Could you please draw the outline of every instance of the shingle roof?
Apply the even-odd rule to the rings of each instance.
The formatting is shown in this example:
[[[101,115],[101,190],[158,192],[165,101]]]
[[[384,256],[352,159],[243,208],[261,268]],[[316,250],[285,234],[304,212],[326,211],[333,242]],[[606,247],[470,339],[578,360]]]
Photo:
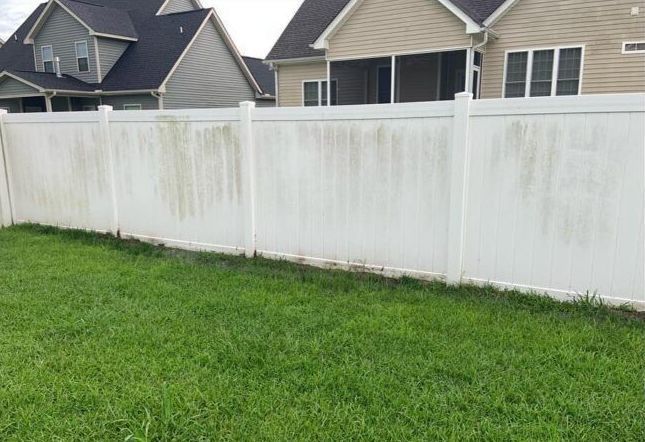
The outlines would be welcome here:
[[[324,56],[324,51],[315,50],[310,47],[351,0],[305,0],[267,57],[268,60],[274,60]],[[459,8],[475,21],[480,24],[494,12],[506,0],[450,0]]]
[[[260,86],[264,94],[268,94],[275,97],[275,75],[268,65],[264,64],[262,59],[250,57],[243,57],[244,60],[252,74]]]
[[[36,20],[42,12],[45,6],[44,4],[40,4],[34,11],[25,21],[12,36],[8,38],[4,45],[0,49],[0,72],[8,69],[27,70],[34,70],[34,58],[33,51],[30,46],[24,44],[23,42],[27,34],[34,24]]]
[[[94,31],[101,34],[106,34],[129,38],[137,38],[137,33],[130,17],[127,11],[122,10],[75,0],[57,0],[62,4]]]
[[[7,72],[42,88],[48,90],[59,90],[82,91],[90,92],[95,90],[97,86],[96,84],[89,84],[68,75],[64,75],[60,77],[53,73],[26,71],[21,71],[9,70]]]
[[[351,0],[305,0],[269,54],[267,59],[272,60],[292,58],[300,58],[318,56],[323,56],[325,52],[312,49],[309,45],[313,43],[349,2]]]
[[[157,89],[161,85],[210,12],[210,8],[188,12],[157,16],[152,20],[149,15],[138,12],[130,12],[136,27],[140,38],[128,48],[105,78],[102,84],[102,89],[106,91]],[[180,34],[180,27],[184,29]]]

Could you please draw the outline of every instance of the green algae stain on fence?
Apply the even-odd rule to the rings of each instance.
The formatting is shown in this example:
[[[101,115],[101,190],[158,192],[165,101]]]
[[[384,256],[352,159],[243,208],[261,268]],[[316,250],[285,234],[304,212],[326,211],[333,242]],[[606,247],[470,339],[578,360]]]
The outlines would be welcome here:
[[[160,117],[157,122],[158,132],[157,136],[159,153],[158,167],[159,171],[159,195],[180,222],[190,218],[200,218],[223,202],[239,202],[241,198],[241,156],[238,135],[232,123],[210,123],[192,122],[176,118]]]

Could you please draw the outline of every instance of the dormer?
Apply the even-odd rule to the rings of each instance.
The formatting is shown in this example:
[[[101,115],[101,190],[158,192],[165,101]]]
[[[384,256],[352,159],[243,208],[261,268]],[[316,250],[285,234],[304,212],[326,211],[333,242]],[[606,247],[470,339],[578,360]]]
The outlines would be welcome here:
[[[71,75],[87,83],[100,83],[108,72],[131,43],[136,42],[138,37],[131,19],[127,12],[106,7],[94,5],[73,0],[50,0],[26,37],[25,43],[34,45],[34,58],[36,70],[40,72],[55,72],[56,68],[55,60],[60,59],[60,73]]]
[[[202,6],[198,0],[165,0],[156,15],[164,15],[183,12],[191,11],[199,9],[202,9]]]

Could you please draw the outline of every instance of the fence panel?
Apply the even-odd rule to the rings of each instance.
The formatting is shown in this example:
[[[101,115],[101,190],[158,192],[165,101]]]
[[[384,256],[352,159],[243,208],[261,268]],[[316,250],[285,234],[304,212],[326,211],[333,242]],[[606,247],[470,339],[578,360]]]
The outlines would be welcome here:
[[[153,240],[167,244],[207,250],[232,251],[244,249],[244,201],[246,197],[246,187],[239,136],[238,109],[229,109],[224,111],[110,112],[110,135],[114,156],[114,163],[120,230],[124,236]]]
[[[528,100],[515,109],[493,109],[499,103],[475,102],[471,116],[472,154],[464,266],[466,280],[498,282],[504,285],[546,290],[555,295],[596,291],[612,298],[645,300],[643,276],[644,175],[645,109],[634,112],[634,100],[624,97],[597,97],[602,106],[595,110],[591,96],[581,110],[578,98],[569,100]]]
[[[109,169],[105,151],[100,141],[99,125],[95,113],[77,114],[9,114],[4,117],[5,138],[11,196],[15,212],[15,223],[30,222],[109,232],[111,225],[112,211]]]

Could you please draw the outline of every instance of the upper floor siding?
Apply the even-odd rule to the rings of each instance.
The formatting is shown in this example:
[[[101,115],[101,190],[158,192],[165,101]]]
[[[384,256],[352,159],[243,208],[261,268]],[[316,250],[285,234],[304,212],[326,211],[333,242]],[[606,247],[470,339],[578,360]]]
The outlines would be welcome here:
[[[97,83],[101,80],[98,75],[96,47],[94,37],[90,35],[88,29],[60,7],[56,5],[40,30],[34,40],[34,48],[36,71],[45,72],[42,55],[42,47],[51,46],[54,58],[60,58],[61,72],[75,77],[88,83]],[[86,42],[89,56],[89,72],[80,72],[77,61],[76,42]]]
[[[444,6],[437,1],[419,0],[364,0],[358,8],[330,40],[327,54],[330,59],[349,59],[390,55],[394,53],[431,51],[449,48],[463,48],[471,45],[471,39],[466,33],[466,25]]]
[[[211,20],[209,20],[201,31],[181,62],[166,84],[166,93],[164,97],[164,107],[168,109],[189,108],[236,107],[242,100],[255,101],[255,93],[243,71]]]
[[[117,62],[130,45],[130,43],[126,41],[97,37],[96,42],[98,50],[98,63],[100,67],[100,73],[101,77],[100,80],[102,81]]]
[[[482,98],[502,98],[506,54],[510,51],[556,48],[562,46],[582,46],[583,56],[581,77],[582,83],[581,94],[632,93],[645,91],[645,53],[622,54],[623,42],[645,41],[645,0],[520,0],[492,27],[498,37],[487,44],[482,75]],[[631,9],[639,6],[639,15],[631,15]]]

